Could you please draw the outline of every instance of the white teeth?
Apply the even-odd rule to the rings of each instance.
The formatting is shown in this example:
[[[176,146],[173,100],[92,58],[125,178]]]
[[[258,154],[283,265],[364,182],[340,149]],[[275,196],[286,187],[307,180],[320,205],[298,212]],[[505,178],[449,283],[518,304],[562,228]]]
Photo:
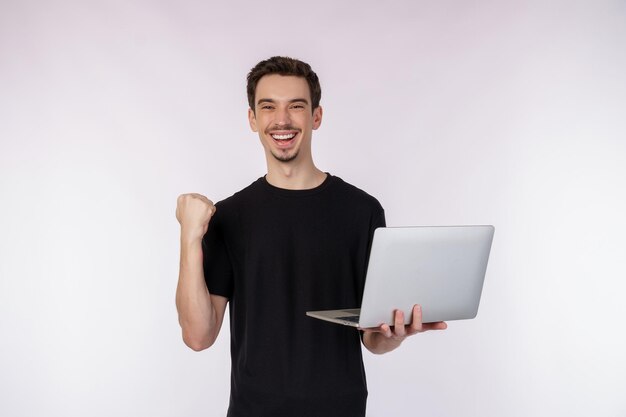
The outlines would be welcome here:
[[[272,137],[277,140],[287,140],[292,138],[296,135],[294,134],[289,134],[281,135],[273,134]]]

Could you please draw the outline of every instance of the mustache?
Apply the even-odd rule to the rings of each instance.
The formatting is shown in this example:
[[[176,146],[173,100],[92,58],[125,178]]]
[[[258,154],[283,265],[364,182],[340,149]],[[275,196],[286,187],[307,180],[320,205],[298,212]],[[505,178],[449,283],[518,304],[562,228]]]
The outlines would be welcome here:
[[[301,129],[295,127],[290,125],[286,125],[282,126],[274,125],[276,126],[268,127],[265,131],[265,133],[269,134],[269,132],[277,130],[291,130],[299,132],[301,132]]]

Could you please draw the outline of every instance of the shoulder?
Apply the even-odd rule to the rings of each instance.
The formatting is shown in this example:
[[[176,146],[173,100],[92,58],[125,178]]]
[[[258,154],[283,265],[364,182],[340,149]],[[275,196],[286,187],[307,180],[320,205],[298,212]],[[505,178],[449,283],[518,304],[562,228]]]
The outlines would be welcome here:
[[[247,205],[251,202],[255,200],[262,191],[261,189],[260,182],[262,178],[259,178],[249,185],[241,190],[226,198],[216,203],[216,208],[220,208],[220,207],[232,209],[232,208],[236,208],[242,205]]]
[[[214,224],[222,224],[226,225],[237,219],[238,216],[247,209],[253,208],[260,199],[259,180],[257,180],[234,194],[215,203],[216,210],[211,221]]]
[[[352,202],[360,205],[364,205],[374,210],[379,211],[383,210],[382,206],[377,199],[365,191],[345,181],[339,177],[333,175],[333,186],[335,193],[343,200]]]

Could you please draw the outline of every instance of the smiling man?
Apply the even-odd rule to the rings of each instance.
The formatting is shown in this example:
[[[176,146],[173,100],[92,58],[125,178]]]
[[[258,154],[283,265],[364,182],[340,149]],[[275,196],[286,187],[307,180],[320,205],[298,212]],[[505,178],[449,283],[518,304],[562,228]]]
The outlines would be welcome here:
[[[361,417],[365,415],[367,390],[360,343],[374,353],[385,353],[397,348],[407,336],[428,330],[445,329],[445,323],[422,324],[419,307],[414,308],[411,325],[404,326],[404,316],[396,311],[396,325],[358,331],[352,328],[327,323],[307,317],[304,312],[360,305],[370,246],[374,229],[385,225],[384,212],[378,201],[363,191],[315,167],[311,151],[312,134],[322,123],[321,90],[317,76],[305,62],[285,57],[273,57],[256,65],[248,75],[248,117],[251,129],[258,134],[265,152],[268,173],[232,196],[216,204],[201,194],[184,194],[178,197],[176,215],[181,227],[181,256],[176,301],[184,342],[195,351],[211,347],[219,334],[226,308],[229,307],[231,347],[231,392],[228,416],[314,417]]]
[[[249,89],[253,89],[252,96],[249,90],[250,108],[248,112],[249,123],[253,131],[258,133],[265,150],[268,167],[267,182],[282,188],[295,189],[313,188],[322,183],[327,175],[316,168],[313,162],[311,151],[312,132],[320,126],[322,119],[322,109],[319,104],[321,92],[318,86],[316,95],[309,93],[309,86],[305,78],[271,73],[263,76],[256,81],[254,70],[249,77]],[[317,78],[311,70],[311,76]]]

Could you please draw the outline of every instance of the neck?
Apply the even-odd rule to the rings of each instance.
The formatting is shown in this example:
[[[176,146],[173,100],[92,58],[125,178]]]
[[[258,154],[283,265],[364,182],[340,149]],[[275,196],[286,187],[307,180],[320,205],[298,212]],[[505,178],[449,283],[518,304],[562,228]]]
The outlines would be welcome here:
[[[286,163],[275,160],[273,161],[268,160],[268,172],[265,179],[272,185],[279,188],[294,190],[312,189],[320,185],[325,180],[327,175],[314,165],[312,160],[308,163],[296,163],[292,161]]]

